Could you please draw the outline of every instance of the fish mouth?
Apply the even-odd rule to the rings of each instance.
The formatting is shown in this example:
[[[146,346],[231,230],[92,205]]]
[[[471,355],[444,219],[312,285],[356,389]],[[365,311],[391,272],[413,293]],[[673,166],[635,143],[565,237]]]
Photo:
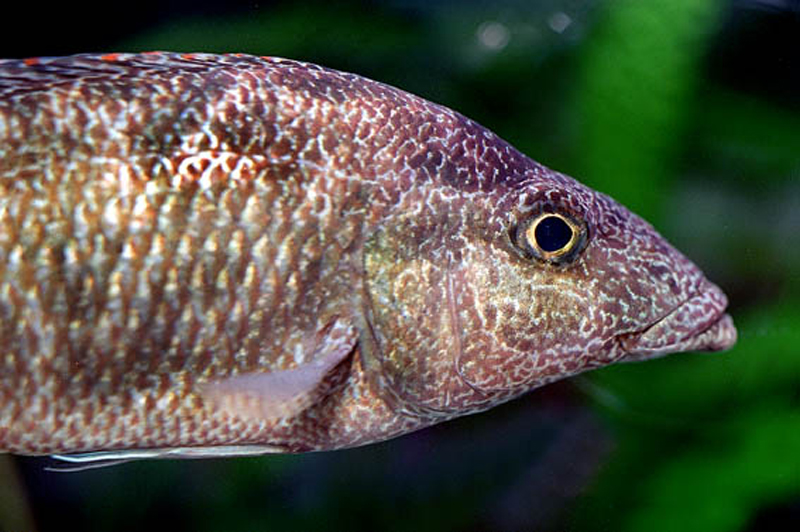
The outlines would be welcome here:
[[[727,299],[723,292],[715,285],[707,281],[694,294],[676,307],[640,331],[619,335],[618,340],[628,360],[640,360],[658,357],[672,353],[691,351],[721,351],[731,348],[736,342],[737,332],[731,316],[725,312],[727,305]]]

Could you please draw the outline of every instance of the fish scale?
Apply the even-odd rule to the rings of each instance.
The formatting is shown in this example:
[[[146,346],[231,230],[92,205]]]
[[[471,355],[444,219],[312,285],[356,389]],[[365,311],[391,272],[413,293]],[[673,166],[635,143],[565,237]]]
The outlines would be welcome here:
[[[0,61],[0,343],[4,348],[0,377],[0,450],[24,454],[87,453],[86,458],[214,456],[335,449],[379,441],[453,417],[483,410],[554,380],[606,364],[687,350],[727,348],[736,338],[723,293],[646,223],[611,199],[533,161],[484,128],[449,109],[365,78],[291,60],[235,55],[148,53]],[[528,223],[558,213],[584,234],[562,261],[538,255],[534,242],[518,241]]]

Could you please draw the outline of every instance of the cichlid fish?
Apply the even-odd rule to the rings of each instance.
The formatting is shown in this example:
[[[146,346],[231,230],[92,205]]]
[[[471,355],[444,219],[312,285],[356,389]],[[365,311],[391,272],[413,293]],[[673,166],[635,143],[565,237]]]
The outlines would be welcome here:
[[[725,295],[649,225],[613,200],[535,162],[486,129],[456,112],[383,84],[306,63],[241,55],[148,53],[0,61],[0,451],[25,454],[84,453],[73,460],[165,456],[213,456],[336,449],[387,439],[443,420],[486,409],[552,381],[615,362],[646,359],[677,351],[726,349],[736,341]]]

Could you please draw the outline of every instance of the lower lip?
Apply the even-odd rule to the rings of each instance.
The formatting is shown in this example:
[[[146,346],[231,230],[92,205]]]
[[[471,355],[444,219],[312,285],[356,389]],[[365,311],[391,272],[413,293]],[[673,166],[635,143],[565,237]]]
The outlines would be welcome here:
[[[722,314],[719,318],[703,331],[689,339],[688,342],[694,345],[693,350],[712,351],[719,351],[729,349],[735,344],[737,337],[737,332],[730,314]]]

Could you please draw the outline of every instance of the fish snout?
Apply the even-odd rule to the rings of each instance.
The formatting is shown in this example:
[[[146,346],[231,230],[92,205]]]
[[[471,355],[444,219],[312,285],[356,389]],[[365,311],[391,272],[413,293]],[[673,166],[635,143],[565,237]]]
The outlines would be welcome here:
[[[639,360],[653,358],[671,353],[690,351],[719,351],[731,348],[736,343],[737,333],[731,316],[725,312],[728,304],[727,298],[719,287],[704,278],[699,286],[688,298],[640,331],[620,335],[619,339],[621,347],[629,354],[625,357],[630,360]]]

